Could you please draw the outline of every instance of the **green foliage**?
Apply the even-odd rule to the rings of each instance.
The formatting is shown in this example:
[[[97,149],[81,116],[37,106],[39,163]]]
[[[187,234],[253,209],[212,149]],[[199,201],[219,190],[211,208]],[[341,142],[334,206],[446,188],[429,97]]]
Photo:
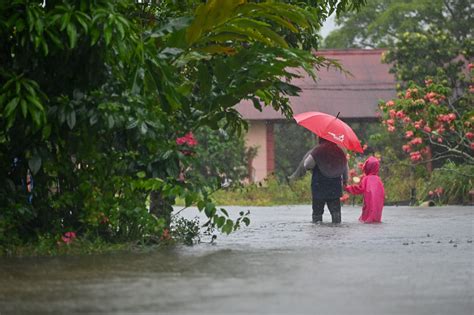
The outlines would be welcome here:
[[[221,162],[207,165],[208,176],[191,176],[183,182],[180,175],[183,171],[200,169],[196,161],[202,153],[184,154],[175,140],[190,131],[211,134],[204,128],[222,129],[231,137],[245,129],[245,123],[233,106],[242,99],[251,99],[256,107],[270,105],[290,116],[288,96],[297,94],[299,89],[287,82],[296,76],[287,69],[300,66],[313,76],[315,66],[338,65],[299,48],[299,36],[290,45],[286,38],[293,33],[304,33],[320,24],[322,19],[302,7],[281,2],[217,1],[167,1],[138,3],[131,1],[46,1],[46,5],[26,0],[0,2],[0,110],[0,241],[10,246],[38,240],[46,235],[56,236],[74,230],[80,239],[94,235],[110,242],[131,240],[145,243],[160,237],[169,223],[167,212],[177,196],[190,205],[195,203],[222,232],[229,233],[248,220],[244,214],[233,220],[211,202],[209,196],[219,185],[214,176],[224,173],[240,177],[238,163],[225,168]],[[341,8],[333,1],[324,1],[325,8]],[[357,7],[362,1],[341,1],[344,5]],[[148,200],[151,194],[151,209],[159,210],[150,214]],[[226,149],[222,147],[209,151],[217,154]],[[213,147],[221,139],[210,137]],[[229,158],[242,154],[235,150]]]
[[[382,115],[382,122],[389,132],[397,133],[400,138],[405,138],[407,143],[402,146],[403,150],[410,154],[410,158],[415,162],[423,160],[455,158],[460,162],[474,164],[474,159],[472,153],[474,149],[474,112],[472,107],[473,101],[473,95],[467,88],[468,83],[472,82],[470,75],[466,81],[465,87],[454,101],[450,99],[451,89],[442,82],[438,82],[428,79],[423,87],[412,83],[406,91],[400,93],[397,99],[379,104]]]
[[[336,20],[336,25],[340,27],[329,34],[325,41],[325,48],[341,48],[370,47],[375,48],[390,47],[399,40],[401,35],[407,32],[422,32],[434,28],[445,31],[452,35],[459,43],[469,38],[470,27],[473,11],[469,1],[465,0],[451,0],[447,1],[437,0],[368,0],[366,5],[359,11],[347,11],[340,14]]]
[[[303,179],[296,181],[289,186],[286,182],[280,181],[274,177],[267,178],[263,183],[254,184],[250,184],[243,187],[219,191],[213,194],[213,199],[216,204],[221,205],[264,206],[298,204],[307,204],[311,202],[310,175],[306,175]]]
[[[466,61],[472,59],[474,43],[472,38],[471,27],[474,11],[470,2],[466,0],[433,1],[429,0],[414,1],[396,0],[370,0],[360,12],[346,12],[339,16],[336,23],[341,27],[330,34],[325,40],[325,46],[329,48],[350,48],[354,47],[389,48],[383,60],[393,66],[391,70],[404,88],[409,80],[421,85],[426,76],[436,76],[448,80],[448,86],[455,89],[461,80],[459,76]],[[458,57],[463,56],[464,60]]]
[[[196,149],[196,158],[191,168],[187,173],[187,178],[195,176],[202,176],[203,180],[216,182],[228,185],[230,184],[239,185],[241,181],[245,179],[248,175],[247,167],[248,167],[249,150],[245,146],[245,142],[243,136],[232,135],[223,128],[226,124],[223,122],[219,124],[223,127],[217,130],[213,130],[209,128],[200,128],[195,135],[198,142]]]
[[[463,56],[468,60],[472,57],[474,41],[469,47],[464,47],[463,43],[458,42],[456,37],[444,30],[433,29],[423,32],[406,32],[400,35],[398,41],[383,55],[383,62],[392,64],[391,71],[395,76],[398,81],[402,82],[401,87],[407,86],[406,82],[414,82],[418,84],[422,84],[426,77],[437,77],[440,81],[443,80],[448,87],[461,89],[465,87],[463,83],[463,69],[466,65],[465,60],[458,57]]]
[[[472,192],[474,188],[474,165],[458,165],[452,162],[447,162],[444,166],[433,171],[430,179],[420,191],[420,196],[421,201],[428,199],[434,200],[440,204],[467,204],[471,202],[470,192]]]
[[[306,153],[310,149],[316,144],[314,134],[306,129],[299,126],[293,123],[278,123],[274,125],[275,149],[275,175],[281,180],[283,180],[295,171],[302,158]]]
[[[200,226],[199,221],[197,218],[193,220],[188,220],[181,217],[174,221],[172,227],[171,234],[174,240],[181,243],[188,245],[192,245],[200,241]]]

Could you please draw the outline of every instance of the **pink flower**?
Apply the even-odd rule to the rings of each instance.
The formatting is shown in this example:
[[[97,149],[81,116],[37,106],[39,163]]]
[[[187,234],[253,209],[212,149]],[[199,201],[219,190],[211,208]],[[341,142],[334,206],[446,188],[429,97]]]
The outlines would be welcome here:
[[[396,105],[395,104],[393,100],[388,101],[386,102],[386,106],[389,107]]]
[[[430,195],[428,196],[433,196],[434,194],[434,192],[430,190],[428,194]]]
[[[396,117],[400,119],[403,119],[405,117],[405,113],[401,110],[397,112],[396,113]]]
[[[438,143],[442,143],[443,141],[444,140],[440,137],[438,137],[437,140]]]
[[[471,150],[474,150],[474,142],[471,142],[470,145]]]
[[[364,164],[361,162],[358,163],[358,167],[362,172]]]
[[[405,97],[406,99],[411,98],[411,91],[412,90],[408,89],[405,94]]]
[[[468,132],[467,131],[466,136],[469,140],[472,140],[474,137],[474,133],[470,132]]]
[[[410,131],[406,131],[405,135],[405,139],[406,137],[407,139],[413,137],[414,134],[413,131],[409,130]]]
[[[390,132],[394,132],[395,131],[395,127],[393,125],[389,125],[391,126],[388,126],[387,130]]]
[[[438,196],[444,193],[444,191],[443,187],[437,187],[434,191],[434,193],[438,195]]]
[[[191,147],[196,146],[198,143],[193,134],[191,133],[193,132],[188,132],[184,137],[180,137],[176,139],[176,143],[179,145],[183,145],[186,144]]]
[[[408,153],[409,152],[411,151],[411,146],[409,145],[403,145],[402,148],[403,151]]]
[[[419,137],[418,137],[414,138],[414,139],[410,141],[410,144],[415,145],[420,144],[422,143],[422,139]]]
[[[66,244],[70,244],[76,237],[76,233],[74,232],[67,232],[61,237],[62,241]]]
[[[185,137],[181,137],[176,139],[176,143],[179,145],[184,145],[186,143],[186,139]]]
[[[392,119],[393,118],[396,116],[396,111],[392,109],[390,110],[389,111],[389,115]]]
[[[432,131],[430,127],[428,126],[424,126],[423,130],[428,133],[430,133]]]
[[[415,128],[417,129],[421,129],[423,127],[424,123],[424,122],[421,118],[420,120],[415,122],[414,125]]]
[[[389,125],[393,125],[394,124],[394,120],[393,119],[390,119],[386,120],[386,123]]]
[[[412,161],[416,161],[421,160],[422,157],[420,152],[416,151],[411,153],[410,154],[410,158]]]
[[[470,70],[474,68],[474,64],[473,63],[469,63],[468,65],[468,69]]]
[[[431,85],[433,82],[431,79],[427,79],[429,80],[425,80],[425,84],[427,87]]]
[[[340,201],[342,202],[346,202],[350,197],[347,193],[344,193],[342,197],[340,197]]]

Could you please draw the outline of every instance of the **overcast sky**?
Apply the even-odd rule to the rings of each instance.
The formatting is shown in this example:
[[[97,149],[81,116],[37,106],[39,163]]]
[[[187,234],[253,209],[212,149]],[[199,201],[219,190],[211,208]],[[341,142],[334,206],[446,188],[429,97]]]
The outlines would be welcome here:
[[[328,18],[321,29],[321,34],[324,39],[330,32],[336,28],[334,20],[335,16],[335,13]]]

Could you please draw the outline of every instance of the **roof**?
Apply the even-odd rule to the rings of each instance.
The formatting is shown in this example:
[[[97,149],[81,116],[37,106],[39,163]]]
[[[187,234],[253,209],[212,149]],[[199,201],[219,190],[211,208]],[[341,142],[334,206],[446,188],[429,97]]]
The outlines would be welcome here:
[[[310,111],[319,111],[334,115],[340,112],[340,117],[349,119],[364,118],[375,118],[378,101],[391,99],[396,96],[396,82],[394,76],[389,71],[390,66],[381,62],[381,55],[386,50],[380,49],[367,50],[361,49],[348,49],[344,50],[321,50],[315,53],[331,59],[335,59],[353,75],[351,77],[334,69],[322,69],[317,72],[318,77],[316,82],[301,70],[303,77],[292,80],[291,83],[301,88],[300,96],[289,98],[294,114]],[[249,100],[243,100],[236,107],[245,120],[270,120],[285,119],[285,117],[270,106],[264,106],[262,112],[258,111]]]

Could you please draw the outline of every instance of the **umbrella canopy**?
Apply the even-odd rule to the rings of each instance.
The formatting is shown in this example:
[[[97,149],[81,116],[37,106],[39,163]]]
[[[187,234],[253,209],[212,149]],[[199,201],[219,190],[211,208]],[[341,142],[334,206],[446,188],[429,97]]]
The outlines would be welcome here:
[[[306,112],[294,116],[294,118],[298,124],[308,129],[320,137],[332,142],[340,145],[350,150],[362,153],[364,152],[357,137],[353,130],[345,123],[337,117],[325,113],[317,112]]]

